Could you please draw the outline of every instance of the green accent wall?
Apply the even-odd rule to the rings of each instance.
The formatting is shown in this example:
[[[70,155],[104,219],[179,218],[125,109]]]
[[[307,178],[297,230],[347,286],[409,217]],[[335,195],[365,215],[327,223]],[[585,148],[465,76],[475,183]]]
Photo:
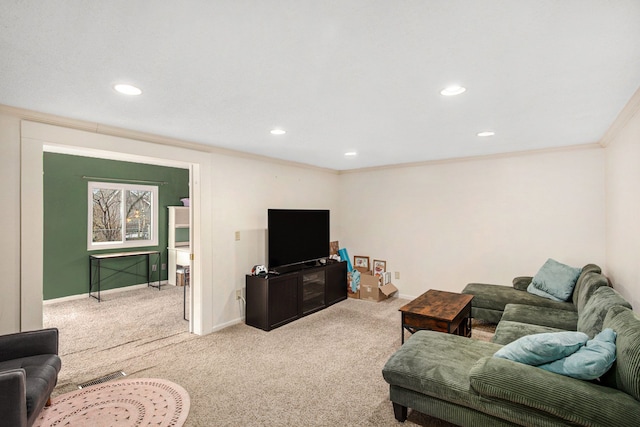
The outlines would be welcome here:
[[[89,293],[89,254],[145,250],[159,250],[162,258],[161,264],[167,264],[168,216],[167,206],[182,206],[180,199],[189,196],[189,171],[184,169],[45,152],[43,156],[44,170],[44,235],[43,296],[44,300]],[[158,228],[159,246],[107,250],[87,251],[88,216],[88,181],[83,176],[106,178],[91,180],[108,182],[108,178],[122,180],[167,182],[167,184],[158,184],[159,197]],[[105,290],[129,286],[146,282],[146,257],[128,257],[105,261],[102,270],[101,290]],[[126,271],[115,275],[108,267]],[[161,272],[161,280],[167,280],[167,269]],[[157,281],[157,270],[152,277]]]

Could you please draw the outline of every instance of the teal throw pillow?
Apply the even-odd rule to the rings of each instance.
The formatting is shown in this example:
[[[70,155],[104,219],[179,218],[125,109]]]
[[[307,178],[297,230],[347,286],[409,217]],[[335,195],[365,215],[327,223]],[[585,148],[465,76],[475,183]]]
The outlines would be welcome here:
[[[548,363],[565,357],[575,352],[585,344],[588,340],[588,336],[581,332],[566,331],[562,332],[543,333],[524,336],[504,346],[494,354],[494,357],[507,359],[529,365],[536,366]]]
[[[549,258],[536,274],[533,278],[531,283],[526,290],[531,293],[558,301],[567,301],[571,297],[574,288],[582,270],[581,268],[575,268],[558,262]]]
[[[616,334],[612,329],[607,328],[594,337],[592,340],[587,341],[586,345],[580,348],[574,353],[566,357],[547,364],[540,365],[537,367],[563,375],[583,380],[591,380],[599,378],[607,372],[613,364],[616,358]]]
[[[556,301],[562,302],[563,300],[554,296],[554,295],[548,293],[535,287],[533,283],[534,282],[530,283],[526,289],[529,293],[549,299]]]

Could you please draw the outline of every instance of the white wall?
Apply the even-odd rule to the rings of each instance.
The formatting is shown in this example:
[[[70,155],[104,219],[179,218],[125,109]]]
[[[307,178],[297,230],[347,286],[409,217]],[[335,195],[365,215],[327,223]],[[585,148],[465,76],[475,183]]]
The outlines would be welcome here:
[[[615,134],[607,144],[606,153],[607,230],[607,271],[617,290],[630,301],[637,312],[640,307],[640,89],[634,96],[621,115],[622,125],[615,127]]]
[[[213,160],[212,195],[213,199],[212,222],[214,227],[213,240],[214,286],[216,291],[213,297],[221,301],[213,301],[213,305],[220,308],[214,312],[214,324],[222,325],[228,319],[237,319],[239,309],[244,313],[243,305],[235,299],[235,290],[245,288],[245,276],[255,264],[266,264],[266,244],[267,208],[330,209],[332,229],[331,234],[335,236],[335,228],[338,215],[338,174],[321,170],[229,156],[214,155]],[[240,233],[240,240],[235,240],[235,232]]]
[[[469,282],[510,284],[514,276],[533,275],[548,257],[578,267],[591,262],[603,265],[605,259],[604,150],[596,145],[580,148],[450,162],[436,162],[419,166],[381,169],[342,174],[340,183],[341,227],[341,247],[346,247],[351,255],[362,255],[387,261],[387,271],[400,272],[400,279],[393,280],[401,296],[416,297],[430,288],[458,292]]]

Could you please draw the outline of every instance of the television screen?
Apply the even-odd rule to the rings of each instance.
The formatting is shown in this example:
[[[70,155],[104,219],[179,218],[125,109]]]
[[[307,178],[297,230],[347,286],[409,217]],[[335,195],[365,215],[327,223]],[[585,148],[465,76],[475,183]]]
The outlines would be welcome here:
[[[329,256],[330,224],[329,218],[330,214],[329,210],[303,210],[281,209],[268,209],[268,265],[270,270],[283,266],[317,260]]]

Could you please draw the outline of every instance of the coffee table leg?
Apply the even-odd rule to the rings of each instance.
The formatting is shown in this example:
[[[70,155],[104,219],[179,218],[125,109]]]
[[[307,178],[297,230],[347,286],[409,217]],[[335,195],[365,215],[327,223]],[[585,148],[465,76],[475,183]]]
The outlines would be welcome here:
[[[401,318],[401,345],[404,344],[404,313],[402,313]]]

